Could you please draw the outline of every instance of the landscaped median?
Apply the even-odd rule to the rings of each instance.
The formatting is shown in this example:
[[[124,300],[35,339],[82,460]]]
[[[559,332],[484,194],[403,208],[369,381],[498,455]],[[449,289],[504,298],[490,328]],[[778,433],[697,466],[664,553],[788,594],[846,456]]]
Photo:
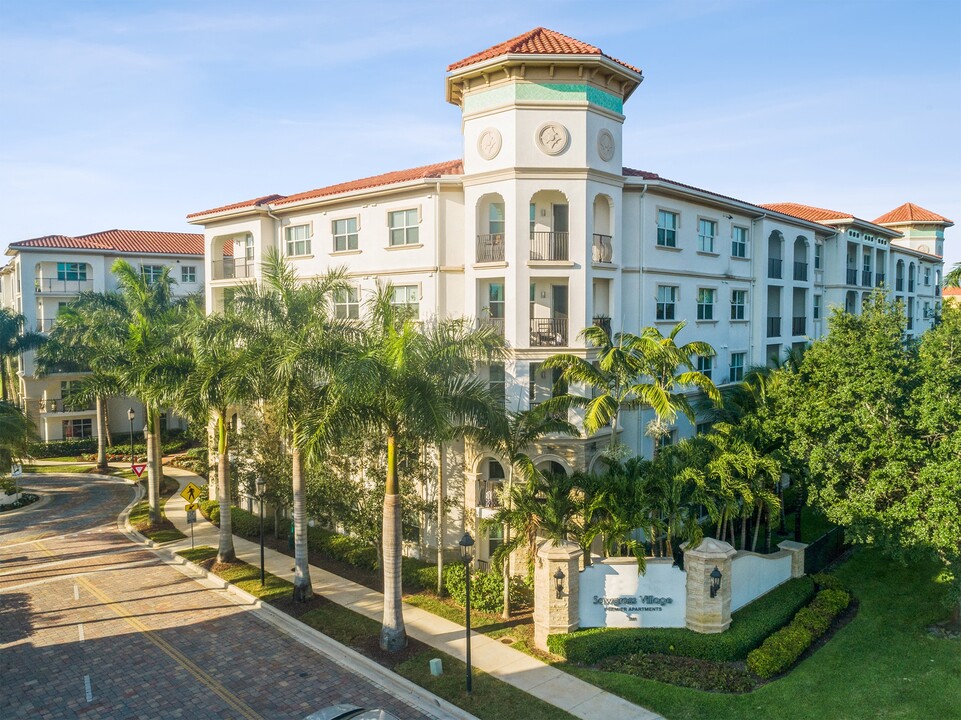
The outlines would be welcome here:
[[[150,519],[148,500],[140,500],[130,511],[128,518],[130,525],[139,533],[155,543],[160,544],[185,538],[186,536],[173,525],[166,517],[164,510],[167,501],[179,488],[179,483],[171,477],[163,476],[160,489],[160,496],[165,498],[161,505],[161,519],[159,523],[152,523]]]
[[[293,584],[267,573],[264,587],[260,586],[260,569],[240,561],[228,564],[216,564],[216,549],[204,546],[191,550],[179,551],[179,555],[333,639],[372,659],[403,677],[483,720],[501,720],[517,717],[521,707],[525,720],[575,720],[573,716],[512,686],[475,669],[472,694],[468,697],[465,686],[466,665],[455,658],[410,638],[406,649],[396,654],[385,653],[379,649],[380,623],[318,596],[306,603],[296,603],[292,601]],[[435,658],[442,659],[444,673],[436,677],[430,674],[429,661]]]

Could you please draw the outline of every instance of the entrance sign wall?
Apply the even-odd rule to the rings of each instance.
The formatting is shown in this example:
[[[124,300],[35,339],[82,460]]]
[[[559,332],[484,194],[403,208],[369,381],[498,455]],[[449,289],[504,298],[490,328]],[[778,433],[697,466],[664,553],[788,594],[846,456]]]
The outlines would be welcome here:
[[[580,627],[684,627],[686,607],[686,574],[672,563],[672,559],[647,559],[645,575],[639,574],[636,560],[632,558],[611,558],[597,561],[580,573],[579,612]]]

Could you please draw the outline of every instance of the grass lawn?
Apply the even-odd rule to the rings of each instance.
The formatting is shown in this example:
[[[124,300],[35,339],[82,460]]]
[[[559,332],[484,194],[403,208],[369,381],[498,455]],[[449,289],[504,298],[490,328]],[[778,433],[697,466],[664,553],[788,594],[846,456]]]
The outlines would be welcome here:
[[[961,642],[929,637],[925,627],[947,616],[947,610],[940,602],[946,589],[935,580],[939,567],[926,561],[903,567],[866,548],[855,553],[836,573],[848,586],[860,602],[859,614],[826,644],[787,675],[745,695],[724,695],[691,690],[625,675],[578,668],[560,664],[560,668],[663,715],[670,720],[739,720],[752,717],[785,720],[863,720],[882,718],[886,720],[961,719]]]
[[[473,675],[473,694],[467,697],[465,686],[466,665],[442,652],[412,641],[410,647],[396,657],[376,651],[381,623],[320,598],[316,598],[310,603],[317,606],[298,616],[299,620],[339,642],[370,656],[400,675],[484,720],[501,720],[521,716],[528,720],[574,720],[574,716],[528,695],[524,692],[475,669]],[[210,569],[216,574],[250,593],[295,615],[297,607],[289,602],[294,585],[267,573],[265,589],[259,586],[259,568],[240,562],[228,566],[215,566]],[[216,549],[204,546],[178,553],[194,563],[209,563],[217,554]],[[428,663],[433,657],[442,659],[444,671],[440,678],[430,675]],[[523,707],[522,716],[517,713]]]
[[[179,482],[167,476],[163,476],[160,489],[161,503],[161,523],[151,526],[149,515],[149,505],[147,500],[143,500],[131,509],[129,516],[130,523],[136,530],[155,543],[163,543],[186,538],[165,516],[164,508],[168,499],[179,487]]]
[[[23,465],[23,473],[40,473],[45,474],[68,473],[88,473],[91,468],[91,464],[77,465]]]

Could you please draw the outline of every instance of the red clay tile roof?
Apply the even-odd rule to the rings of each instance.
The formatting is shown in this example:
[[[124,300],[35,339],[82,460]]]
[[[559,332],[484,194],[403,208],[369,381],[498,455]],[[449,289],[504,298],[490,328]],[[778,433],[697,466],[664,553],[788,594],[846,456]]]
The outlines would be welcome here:
[[[961,288],[951,287],[944,287],[942,290],[942,295],[948,297],[956,297],[961,299]]]
[[[914,222],[929,222],[950,224],[953,225],[952,221],[940,215],[912,203],[908,202],[881,216],[873,221],[876,224],[882,225],[889,224],[906,224]]]
[[[204,235],[191,233],[124,230],[115,229],[76,237],[57,235],[52,235],[11,243],[9,249],[43,248],[80,249],[137,254],[181,254],[202,256],[204,252]]]
[[[852,214],[843,212],[810,206],[797,203],[773,203],[769,204],[761,204],[760,207],[814,222],[819,222],[835,220],[850,219],[854,217]]]
[[[351,181],[288,196],[270,203],[275,206],[284,205],[304,200],[410,181],[422,179],[437,178],[447,175],[460,175],[464,173],[462,160],[453,160],[440,163],[386,173],[379,175]]]
[[[203,215],[229,211],[270,203],[286,197],[278,194],[272,194],[257,198],[194,213],[187,215],[187,219]]]
[[[552,55],[587,55],[604,57],[640,75],[641,70],[624,62],[603,53],[599,48],[543,27],[539,27],[523,34],[465,58],[448,66],[448,72],[473,64],[509,54]]]

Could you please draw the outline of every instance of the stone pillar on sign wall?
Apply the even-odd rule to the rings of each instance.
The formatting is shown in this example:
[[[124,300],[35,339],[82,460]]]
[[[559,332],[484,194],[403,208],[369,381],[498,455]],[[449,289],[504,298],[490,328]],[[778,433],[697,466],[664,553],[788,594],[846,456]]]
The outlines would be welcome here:
[[[567,633],[577,629],[579,624],[579,609],[578,605],[580,560],[583,553],[576,543],[547,541],[539,546],[534,571],[534,640],[536,648],[547,652],[547,638],[549,634]],[[563,579],[556,577],[559,571],[564,575]]]
[[[786,540],[779,543],[777,547],[782,550],[789,552],[791,555],[791,578],[797,578],[805,575],[805,551],[807,544]]]
[[[732,560],[737,551],[729,544],[712,538],[706,538],[695,548],[684,547],[684,568],[687,576],[686,585],[686,627],[696,632],[707,633],[718,633],[727,629],[731,623],[732,573]],[[720,586],[712,598],[711,594],[712,579],[711,574],[716,566],[721,575]]]

